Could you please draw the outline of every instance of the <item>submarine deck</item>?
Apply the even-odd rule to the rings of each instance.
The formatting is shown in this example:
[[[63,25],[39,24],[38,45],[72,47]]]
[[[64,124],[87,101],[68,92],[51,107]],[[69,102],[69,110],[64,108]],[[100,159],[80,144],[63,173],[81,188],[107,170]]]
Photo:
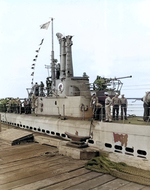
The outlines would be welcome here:
[[[69,157],[58,154],[58,149],[55,147],[33,143],[23,144],[12,146],[6,141],[0,139],[0,189],[5,190],[9,189],[16,190],[30,190],[39,189],[44,190],[53,189],[57,190],[64,189],[78,190],[83,189],[91,189],[95,190],[99,189],[104,190],[116,189],[125,190],[135,189],[136,190],[142,189],[143,190],[150,189],[150,187],[138,184],[117,178],[107,174],[99,173],[88,170],[83,167],[87,161],[85,160],[79,160],[73,159]],[[10,126],[1,124],[3,132]]]

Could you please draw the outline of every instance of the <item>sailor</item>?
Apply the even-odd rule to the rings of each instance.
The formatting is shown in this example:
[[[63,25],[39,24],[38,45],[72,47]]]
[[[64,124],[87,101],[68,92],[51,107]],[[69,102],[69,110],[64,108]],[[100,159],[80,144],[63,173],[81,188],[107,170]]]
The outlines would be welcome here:
[[[36,103],[37,97],[33,95],[32,94],[31,101],[31,106],[32,110],[31,108],[31,113],[35,113]]]
[[[119,96],[117,92],[115,95],[116,96],[112,98],[113,112],[113,120],[116,120],[114,119],[118,120],[119,118],[118,119],[119,111],[120,99],[117,97]],[[115,114],[115,113],[116,113],[117,114]],[[116,115],[116,118],[115,116]]]
[[[35,96],[39,96],[39,86],[37,82],[36,81],[34,88],[34,90]]]
[[[20,115],[21,111],[21,102],[19,98],[18,96],[15,102],[16,102],[16,113],[19,113]]]
[[[31,99],[29,99],[31,98],[27,99],[27,113],[30,114],[31,114]]]
[[[102,111],[102,107],[103,109],[102,103],[101,105],[98,101],[98,103],[96,103],[96,108],[95,115],[95,119],[100,121],[103,120]]]
[[[144,111],[143,120],[146,121],[149,119],[150,113],[150,93],[148,90],[148,93],[147,91],[145,95],[142,99],[143,103],[144,101],[143,108],[144,106]]]
[[[30,99],[25,99],[24,103],[25,109],[25,114],[30,114],[31,112],[31,106]]]
[[[56,64],[56,79],[59,79],[60,77],[60,63]]]
[[[24,102],[24,113],[27,114],[27,101],[25,97],[23,104]]]
[[[16,111],[16,103],[14,98],[12,98],[11,101],[11,109],[14,114]]]
[[[11,97],[8,101],[7,106],[7,112],[10,113],[11,113]]]
[[[102,104],[101,113],[101,119],[104,120],[105,120],[105,103],[106,95],[105,98],[103,102],[99,102]]]
[[[47,96],[49,96],[51,88],[52,82],[50,79],[52,77],[47,77],[46,82]]]
[[[96,118],[96,105],[98,102],[98,97],[97,99],[95,92],[92,96],[90,104],[90,107],[92,107],[93,113],[93,118]]]
[[[125,116],[125,120],[127,120],[127,100],[124,96],[124,95],[123,93],[120,99],[121,109],[121,120],[123,120],[123,114]]]
[[[109,95],[108,92],[105,92],[106,99],[105,100],[105,110],[106,120],[104,121],[108,122],[112,122],[111,113],[111,106],[112,100]]]
[[[105,102],[106,96],[103,95],[105,94],[99,94],[98,99],[98,103],[96,105],[96,117],[97,115],[96,119],[100,121],[103,120],[105,120]]]
[[[41,80],[40,89],[40,96],[44,97],[44,84]]]

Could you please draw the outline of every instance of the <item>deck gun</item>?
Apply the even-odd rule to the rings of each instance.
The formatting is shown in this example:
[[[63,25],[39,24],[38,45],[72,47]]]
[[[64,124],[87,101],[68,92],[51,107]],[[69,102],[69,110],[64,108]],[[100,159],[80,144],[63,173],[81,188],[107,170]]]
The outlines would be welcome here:
[[[120,79],[131,78],[132,78],[131,74],[130,76],[114,78],[107,78],[99,76],[97,76],[97,77],[93,84],[93,90],[97,90],[100,91],[104,90],[113,91],[120,92],[121,89],[123,84],[120,80]]]

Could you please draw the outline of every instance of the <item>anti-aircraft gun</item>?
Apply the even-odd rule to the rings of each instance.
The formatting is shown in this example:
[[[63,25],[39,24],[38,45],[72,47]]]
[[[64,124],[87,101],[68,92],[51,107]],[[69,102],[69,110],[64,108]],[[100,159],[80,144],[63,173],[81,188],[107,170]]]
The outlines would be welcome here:
[[[123,84],[120,79],[131,78],[132,76],[121,77],[115,78],[117,77],[113,78],[107,78],[99,76],[97,76],[97,77],[93,84],[93,91],[96,91],[97,93],[102,92],[102,91],[107,92],[112,96],[116,95],[114,94],[116,93],[120,94],[121,89]]]
[[[109,93],[111,98],[115,96],[115,95],[117,92],[119,96],[120,95],[121,89],[123,85],[123,82],[122,84],[121,79],[130,78],[132,78],[132,76],[121,77],[115,78],[117,77],[113,78],[107,78],[99,76],[97,76],[97,77],[93,84],[93,92],[95,92],[97,97],[98,97],[99,101],[99,103],[101,103],[104,107],[105,96],[105,92],[108,92]]]

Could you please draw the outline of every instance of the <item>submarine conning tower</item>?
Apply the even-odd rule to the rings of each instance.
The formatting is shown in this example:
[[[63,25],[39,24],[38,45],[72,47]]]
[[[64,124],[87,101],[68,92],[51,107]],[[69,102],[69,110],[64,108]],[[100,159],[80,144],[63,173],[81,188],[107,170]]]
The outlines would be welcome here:
[[[68,35],[69,36],[64,36],[60,33],[57,33],[56,35],[58,39],[60,47],[60,75],[59,79],[56,79],[55,84],[55,91],[60,97],[71,96],[86,96],[90,97],[89,82],[89,81],[88,77],[75,77],[74,74],[73,70],[72,51],[72,44],[73,46],[72,37],[74,36]]]
[[[57,33],[56,35],[58,39],[60,47],[60,60],[58,64],[54,57],[54,52],[52,47],[51,77],[47,77],[46,84],[47,85],[46,89],[45,89],[47,93],[46,92],[44,96],[33,96],[33,108],[35,115],[54,116],[59,116],[75,118],[91,118],[92,116],[92,111],[90,107],[91,94],[89,81],[89,77],[76,76],[75,78],[73,70],[72,51],[72,44],[73,46],[72,37],[74,36],[69,35],[64,37],[61,33]]]

